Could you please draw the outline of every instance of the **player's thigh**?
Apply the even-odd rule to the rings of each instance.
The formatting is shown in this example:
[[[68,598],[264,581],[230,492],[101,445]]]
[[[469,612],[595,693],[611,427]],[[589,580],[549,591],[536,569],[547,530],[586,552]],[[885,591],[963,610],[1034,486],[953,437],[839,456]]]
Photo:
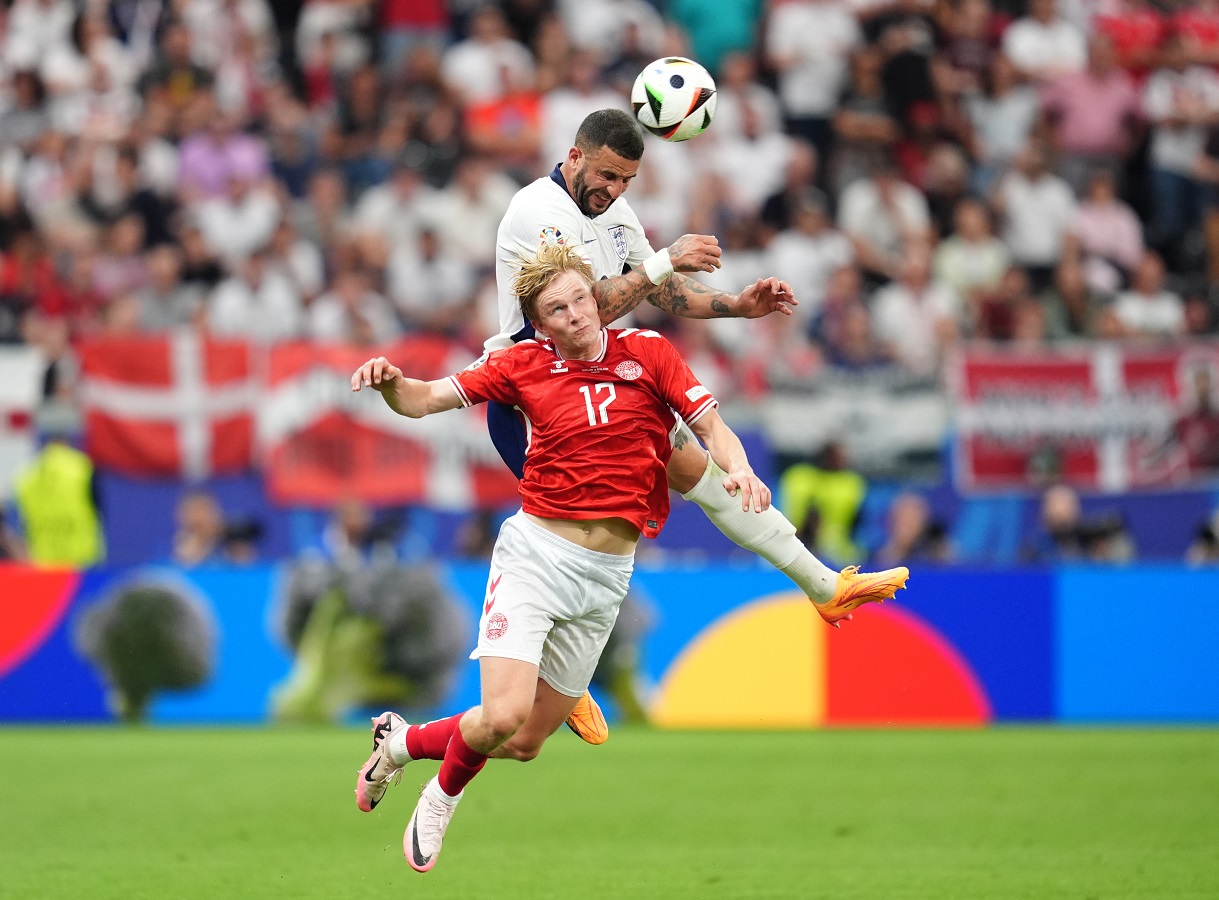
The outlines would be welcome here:
[[[506,756],[521,760],[530,760],[537,756],[546,740],[562,726],[574,708],[579,699],[559,692],[540,678],[536,681],[532,710],[524,725],[502,746]]]
[[[680,493],[686,493],[694,488],[705,472],[708,460],[708,454],[685,424],[681,423],[677,427],[674,439],[674,449],[666,469],[669,487]]]
[[[481,690],[481,716],[492,729],[502,734],[515,732],[530,719],[533,711],[539,678],[537,665],[523,660],[499,657],[484,656],[479,659]]]

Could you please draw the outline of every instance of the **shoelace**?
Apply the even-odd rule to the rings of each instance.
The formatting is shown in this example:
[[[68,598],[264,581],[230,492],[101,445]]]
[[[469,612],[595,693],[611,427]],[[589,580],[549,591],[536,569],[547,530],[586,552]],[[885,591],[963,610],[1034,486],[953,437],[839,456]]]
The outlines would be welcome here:
[[[388,750],[383,744],[380,750],[382,757],[378,765],[384,764],[386,767],[385,773],[376,779],[377,783],[388,786],[390,783],[397,784],[401,781],[403,774],[404,766],[396,766],[389,755]]]
[[[416,815],[416,828],[419,833],[420,849],[433,848],[431,854],[441,844],[448,822],[451,818],[455,807],[448,804],[434,797],[425,790],[421,795],[421,800],[425,805],[428,815],[421,817]]]

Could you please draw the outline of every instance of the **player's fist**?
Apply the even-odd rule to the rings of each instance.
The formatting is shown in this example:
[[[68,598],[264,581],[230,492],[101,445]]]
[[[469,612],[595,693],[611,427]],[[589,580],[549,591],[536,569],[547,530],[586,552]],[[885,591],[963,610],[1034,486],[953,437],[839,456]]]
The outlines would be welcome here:
[[[669,254],[674,270],[680,272],[710,272],[720,268],[722,252],[716,237],[708,235],[686,234],[676,240],[668,249]]]
[[[397,367],[393,365],[384,357],[377,357],[367,361],[354,372],[351,381],[352,391],[359,391],[362,387],[367,386],[381,392],[394,389],[400,382],[403,377],[402,371]]]

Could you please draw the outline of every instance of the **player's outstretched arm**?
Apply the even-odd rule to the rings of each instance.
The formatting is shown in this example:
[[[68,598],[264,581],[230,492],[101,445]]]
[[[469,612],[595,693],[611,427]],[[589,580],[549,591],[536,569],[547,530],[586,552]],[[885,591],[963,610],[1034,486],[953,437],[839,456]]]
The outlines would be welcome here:
[[[710,409],[689,426],[702,442],[715,462],[727,474],[722,483],[726,491],[733,496],[741,496],[742,511],[762,512],[771,506],[771,491],[753,472],[742,444],[736,435],[723,421],[717,410]]]
[[[716,238],[705,235],[685,235],[631,272],[597,282],[593,288],[603,325],[609,325],[645,301],[658,308],[675,315],[699,319],[730,317],[758,318],[777,311],[789,315],[797,302],[789,285],[775,278],[761,279],[736,295],[712,288],[682,273],[714,270],[720,267],[721,252]]]
[[[377,357],[367,361],[354,372],[351,381],[352,390],[358,392],[364,387],[369,387],[379,392],[389,407],[401,415],[417,418],[459,407],[463,404],[448,380],[435,380],[426,382],[405,376],[401,369],[393,365],[384,357]]]

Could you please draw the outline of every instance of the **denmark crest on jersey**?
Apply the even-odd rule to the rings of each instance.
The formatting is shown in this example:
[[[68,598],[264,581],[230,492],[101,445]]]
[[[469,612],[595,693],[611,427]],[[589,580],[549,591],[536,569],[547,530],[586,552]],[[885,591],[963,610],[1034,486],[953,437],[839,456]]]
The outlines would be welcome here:
[[[620,260],[626,260],[628,253],[628,245],[627,238],[625,234],[625,226],[621,225],[610,227],[609,233],[614,249]]]
[[[633,360],[628,360],[618,364],[614,370],[615,374],[624,379],[630,381],[638,379],[643,373],[643,368],[639,363]]]

